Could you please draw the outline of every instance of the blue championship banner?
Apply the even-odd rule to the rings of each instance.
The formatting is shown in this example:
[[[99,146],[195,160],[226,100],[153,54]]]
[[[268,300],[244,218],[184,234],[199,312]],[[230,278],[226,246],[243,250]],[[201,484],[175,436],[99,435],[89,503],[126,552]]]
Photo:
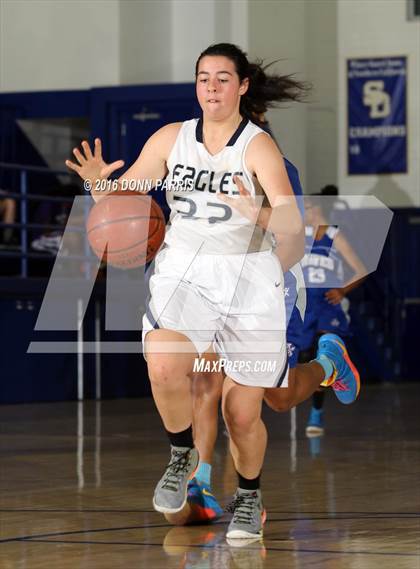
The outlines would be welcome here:
[[[406,84],[407,64],[406,57],[348,59],[347,65],[348,103],[348,174],[387,174],[407,172],[407,135]]]

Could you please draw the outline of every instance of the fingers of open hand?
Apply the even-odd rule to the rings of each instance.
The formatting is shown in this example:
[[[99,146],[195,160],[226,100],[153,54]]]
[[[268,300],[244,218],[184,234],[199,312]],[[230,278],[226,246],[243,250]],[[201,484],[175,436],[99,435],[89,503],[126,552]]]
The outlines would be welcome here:
[[[234,176],[233,179],[234,182],[238,188],[240,195],[244,196],[248,196],[252,195],[250,193],[245,187],[242,181],[239,176]]]
[[[94,154],[95,158],[102,158],[102,147],[101,140],[98,138],[95,139],[94,150]]]
[[[229,205],[233,205],[232,203],[234,200],[224,193],[219,192],[215,195],[217,195],[218,199]]]
[[[73,153],[75,157],[81,166],[85,165],[86,161],[86,159],[83,155],[78,148],[74,148],[73,151]]]
[[[123,167],[124,165],[124,161],[122,160],[118,160],[108,165],[101,170],[100,174],[101,178],[107,178],[116,170]]]
[[[82,141],[82,147],[85,153],[86,159],[90,159],[93,158],[93,157],[90,146],[86,140]]]
[[[70,161],[71,160],[66,160],[65,163],[68,168],[76,172],[77,173],[79,173],[81,169],[81,167],[75,163]]]

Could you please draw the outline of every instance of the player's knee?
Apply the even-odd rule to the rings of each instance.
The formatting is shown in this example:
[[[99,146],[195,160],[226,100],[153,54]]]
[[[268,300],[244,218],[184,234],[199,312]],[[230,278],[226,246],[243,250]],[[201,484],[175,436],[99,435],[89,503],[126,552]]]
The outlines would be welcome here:
[[[186,381],[186,374],[179,362],[173,357],[169,356],[162,357],[162,354],[148,354],[148,368],[149,378],[152,384],[157,387],[164,387],[176,390],[180,381]]]
[[[165,361],[161,361],[157,358],[154,358],[149,355],[148,360],[148,373],[150,382],[157,386],[160,385],[166,385],[170,377],[171,373],[170,368]]]
[[[252,431],[256,426],[260,419],[260,415],[249,411],[250,410],[243,409],[235,411],[232,409],[225,409],[224,413],[224,417],[228,430],[232,437],[236,435],[240,436],[247,433]]]

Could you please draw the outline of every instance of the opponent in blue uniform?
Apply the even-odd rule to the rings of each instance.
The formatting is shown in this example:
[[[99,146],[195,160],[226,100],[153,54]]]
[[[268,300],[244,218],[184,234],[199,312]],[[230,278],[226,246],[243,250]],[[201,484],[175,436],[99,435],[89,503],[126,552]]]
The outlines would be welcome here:
[[[306,295],[303,278],[304,276],[300,264],[297,264],[284,274],[285,299],[287,328],[286,335],[288,351],[289,367],[291,369],[295,368],[298,362],[299,353],[302,346],[302,342],[303,320],[305,315],[306,303]],[[302,189],[297,168],[285,157],[285,163],[288,176],[293,190],[297,198],[298,206],[304,219],[303,194]]]
[[[305,255],[301,263],[302,265],[307,293],[307,304],[301,340],[302,349],[309,349],[313,343],[315,336],[318,332],[332,332],[344,337],[349,334],[349,321],[348,317],[343,309],[342,302],[337,304],[331,304],[326,296],[326,289],[341,289],[343,285],[343,263],[333,243],[338,231],[336,227],[330,226],[320,228],[314,237],[314,228],[309,225],[306,229],[306,236]]]
[[[334,199],[318,201],[307,199],[305,206],[306,238],[305,255],[301,262],[303,270],[307,295],[307,303],[304,321],[301,331],[301,362],[308,361],[314,357],[318,336],[329,333],[345,338],[350,334],[348,310],[349,303],[345,295],[356,286],[364,272],[364,266],[337,227],[327,224],[334,205]],[[321,388],[312,396],[312,407],[305,434],[310,437],[323,435],[324,429],[323,406],[325,390]],[[354,272],[351,284],[344,284],[344,270],[343,261],[347,263]],[[338,190],[336,186],[328,185],[317,196],[338,196]]]
[[[302,338],[303,322],[306,306],[306,293],[302,270],[299,263],[284,273],[284,282],[286,314],[287,329],[286,334],[289,364],[290,369],[295,368],[298,362],[300,349],[302,348]],[[297,204],[303,219],[305,216],[303,196],[303,192],[299,176],[299,172],[294,164],[284,157],[286,169],[290,183],[297,200]],[[263,115],[259,117],[259,124],[273,139],[280,148],[278,143],[265,116]],[[277,243],[278,248],[282,248],[282,243]],[[278,256],[281,257],[280,251],[277,251]]]

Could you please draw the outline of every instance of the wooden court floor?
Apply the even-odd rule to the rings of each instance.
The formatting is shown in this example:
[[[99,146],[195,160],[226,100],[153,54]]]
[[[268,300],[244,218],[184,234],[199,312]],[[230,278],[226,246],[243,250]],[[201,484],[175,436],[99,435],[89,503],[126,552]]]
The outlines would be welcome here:
[[[418,384],[384,387],[372,386],[365,388],[360,401],[349,407],[339,406],[332,393],[326,402],[327,430],[324,438],[308,440],[303,433],[309,405],[302,405],[295,412],[279,415],[267,410],[265,414],[270,438],[263,479],[263,490],[268,516],[263,543],[232,547],[224,540],[227,518],[209,527],[171,527],[151,506],[152,490],[167,460],[167,446],[153,402],[149,399],[77,403],[57,403],[1,407],[0,461],[0,569],[126,569],[143,568],[256,569],[269,568],[372,569],[420,569],[420,390]],[[226,504],[235,488],[235,478],[227,452],[227,440],[220,432],[214,470],[214,489],[221,502]]]

